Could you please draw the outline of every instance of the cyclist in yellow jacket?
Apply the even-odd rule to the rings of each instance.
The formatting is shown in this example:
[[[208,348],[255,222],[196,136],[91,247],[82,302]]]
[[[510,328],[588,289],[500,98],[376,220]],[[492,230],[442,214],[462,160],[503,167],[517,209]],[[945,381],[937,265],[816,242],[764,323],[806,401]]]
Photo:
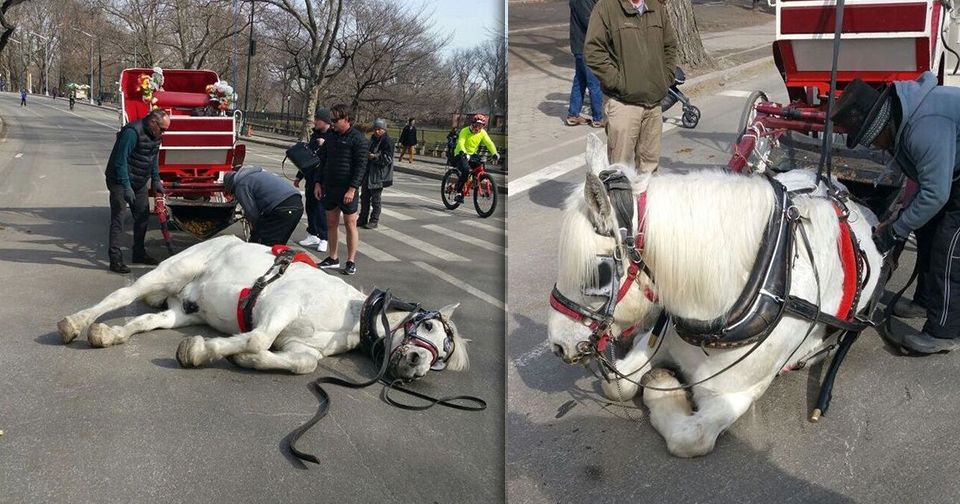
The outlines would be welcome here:
[[[481,143],[486,146],[488,151],[499,161],[499,156],[495,145],[484,128],[487,124],[487,116],[479,113],[474,115],[469,126],[463,128],[459,133],[454,151],[454,166],[458,168],[460,175],[458,179],[455,198],[456,202],[463,202],[463,186],[470,171],[470,156],[476,154]]]

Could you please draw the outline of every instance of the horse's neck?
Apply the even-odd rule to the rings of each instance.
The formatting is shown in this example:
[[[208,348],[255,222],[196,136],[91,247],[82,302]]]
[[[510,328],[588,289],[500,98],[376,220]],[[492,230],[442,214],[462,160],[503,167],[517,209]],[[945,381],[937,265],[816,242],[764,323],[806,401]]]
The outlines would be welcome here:
[[[713,176],[704,177],[664,176],[651,181],[647,197],[646,242],[643,254],[652,271],[660,299],[667,310],[680,317],[707,320],[721,316],[732,306],[743,289],[750,274],[770,214],[772,193],[754,181]]]

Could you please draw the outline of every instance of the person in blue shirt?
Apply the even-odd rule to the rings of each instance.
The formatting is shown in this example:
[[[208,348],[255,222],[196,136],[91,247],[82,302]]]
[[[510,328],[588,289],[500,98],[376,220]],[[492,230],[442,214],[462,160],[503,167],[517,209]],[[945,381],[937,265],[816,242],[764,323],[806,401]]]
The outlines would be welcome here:
[[[125,209],[128,205],[134,217],[132,261],[137,264],[155,265],[159,262],[149,255],[143,246],[149,217],[148,181],[152,181],[154,192],[164,193],[159,174],[159,151],[162,135],[170,126],[170,118],[164,110],[157,109],[150,112],[142,119],[128,123],[119,131],[105,170],[106,183],[109,193],[111,216],[109,231],[108,254],[111,271],[124,274],[131,272],[124,262],[119,243]]]

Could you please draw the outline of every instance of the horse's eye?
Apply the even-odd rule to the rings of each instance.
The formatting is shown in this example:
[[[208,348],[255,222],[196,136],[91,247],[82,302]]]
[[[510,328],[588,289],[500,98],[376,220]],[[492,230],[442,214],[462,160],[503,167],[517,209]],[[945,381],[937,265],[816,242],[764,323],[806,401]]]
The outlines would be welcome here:
[[[427,321],[424,323],[426,330],[431,331],[433,330],[433,324],[431,321]]]

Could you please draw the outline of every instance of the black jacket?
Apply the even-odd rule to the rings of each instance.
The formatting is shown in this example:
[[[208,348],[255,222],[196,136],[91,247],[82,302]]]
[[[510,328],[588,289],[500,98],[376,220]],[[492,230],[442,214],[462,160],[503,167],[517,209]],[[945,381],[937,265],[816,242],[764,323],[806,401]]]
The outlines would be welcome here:
[[[142,119],[126,124],[117,134],[117,140],[110,157],[105,172],[107,183],[112,185],[120,183],[117,173],[117,165],[124,161],[128,170],[131,187],[135,190],[142,188],[151,177],[158,162],[159,150],[161,143],[161,139],[155,139],[147,132]],[[133,130],[137,137],[136,143],[126,160],[118,160],[120,149],[120,138],[126,130]]]
[[[416,127],[409,124],[403,128],[400,137],[400,141],[401,145],[406,146],[412,146],[417,145],[418,141]]]
[[[337,189],[344,190],[348,187],[360,188],[366,169],[368,148],[366,140],[360,132],[351,126],[343,135],[339,134],[331,129],[324,145],[318,152],[321,163],[317,179],[325,191]]]
[[[367,188],[374,189],[380,189],[392,185],[393,173],[393,156],[394,142],[385,132],[382,137],[378,138],[371,136],[369,143],[369,147],[368,152],[377,155],[376,159],[368,159],[365,184]]]
[[[591,13],[598,0],[569,0],[570,14],[570,45],[572,54],[583,54],[583,49],[585,37]]]

